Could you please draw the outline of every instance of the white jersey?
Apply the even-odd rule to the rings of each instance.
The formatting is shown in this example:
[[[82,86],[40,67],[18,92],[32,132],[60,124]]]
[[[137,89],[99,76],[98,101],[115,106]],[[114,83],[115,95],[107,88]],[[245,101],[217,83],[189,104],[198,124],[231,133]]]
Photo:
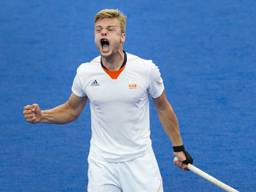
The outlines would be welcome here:
[[[152,61],[143,59],[131,54],[126,54],[127,61],[122,71],[116,79],[111,78],[105,71],[101,64],[100,56],[94,59],[90,62],[81,64],[78,69],[72,87],[72,92],[79,97],[88,97],[90,104],[92,135],[90,145],[90,158],[112,162],[119,162],[131,160],[142,156],[147,150],[151,148],[149,112],[149,95],[154,98],[160,97],[164,89],[163,82],[158,68]]]

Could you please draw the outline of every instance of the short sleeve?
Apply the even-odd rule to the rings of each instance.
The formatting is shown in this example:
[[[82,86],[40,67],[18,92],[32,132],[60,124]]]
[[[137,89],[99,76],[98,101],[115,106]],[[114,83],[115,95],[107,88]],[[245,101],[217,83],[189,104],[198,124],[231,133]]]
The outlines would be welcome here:
[[[157,97],[161,96],[162,92],[163,94],[164,88],[163,79],[162,79],[159,69],[156,65],[152,63],[152,65],[151,69],[149,73],[149,93],[153,98],[157,98]]]
[[[73,93],[77,96],[82,97],[86,96],[86,95],[83,89],[81,81],[79,77],[79,74],[77,73],[73,81],[72,90]]]

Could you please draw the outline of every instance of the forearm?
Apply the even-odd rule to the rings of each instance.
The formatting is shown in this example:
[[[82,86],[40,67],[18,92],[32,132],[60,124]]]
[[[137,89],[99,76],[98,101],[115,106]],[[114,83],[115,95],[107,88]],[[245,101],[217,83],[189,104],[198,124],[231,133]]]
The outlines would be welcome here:
[[[178,158],[178,160],[174,163],[181,168],[186,169],[187,169],[187,165],[185,164],[192,163],[193,163],[193,159],[191,157],[185,149],[183,143],[179,128],[178,120],[177,119],[174,111],[171,105],[167,99],[165,93],[164,91],[161,96],[157,98],[154,99],[155,104],[157,108],[159,118],[162,125],[165,131],[172,142],[174,152],[174,156]]]
[[[40,122],[43,123],[48,123],[61,124],[68,123],[74,120],[77,116],[69,105],[67,101],[66,103],[63,104],[51,109],[45,110],[42,111],[42,118]]]
[[[158,109],[158,115],[161,123],[166,133],[172,142],[173,146],[179,146],[183,145],[183,142],[180,133],[178,121],[174,112],[172,108],[169,103],[167,104],[161,108]]]

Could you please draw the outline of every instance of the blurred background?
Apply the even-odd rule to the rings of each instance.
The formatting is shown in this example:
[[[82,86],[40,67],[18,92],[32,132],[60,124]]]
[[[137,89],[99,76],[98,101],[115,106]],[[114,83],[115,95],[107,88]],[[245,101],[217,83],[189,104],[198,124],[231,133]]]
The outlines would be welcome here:
[[[0,5],[0,167],[0,192],[79,192],[86,191],[87,179],[87,159],[90,136],[90,115],[88,105],[77,121],[67,125],[27,124],[22,117],[23,105],[37,103],[44,109],[53,107],[66,101],[71,93],[72,82],[77,68],[81,63],[89,61],[99,54],[94,44],[93,27],[93,20],[95,13],[104,8],[121,9],[127,16],[127,37],[125,47],[126,51],[154,61],[160,68],[168,96],[177,114],[185,145],[193,157],[197,166],[240,191],[252,192],[256,190],[256,172],[255,163],[256,133],[255,129],[256,99],[256,1],[227,0],[189,1],[148,1],[144,0],[136,1],[98,0],[54,1],[46,0],[42,1],[30,0],[23,1],[11,0],[1,0]],[[184,172],[176,168],[172,163],[172,146],[160,125],[155,109],[151,102],[151,125],[153,145],[163,178],[165,192],[173,191],[206,192],[222,190],[190,172]]]

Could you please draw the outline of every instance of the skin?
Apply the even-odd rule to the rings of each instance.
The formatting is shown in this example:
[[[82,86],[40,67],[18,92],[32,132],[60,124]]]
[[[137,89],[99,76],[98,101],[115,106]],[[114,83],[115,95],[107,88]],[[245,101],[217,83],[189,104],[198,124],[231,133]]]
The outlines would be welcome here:
[[[107,69],[112,70],[116,70],[120,69],[121,66],[124,59],[123,47],[125,40],[125,33],[121,32],[120,24],[117,18],[113,19],[107,18],[101,20],[100,20],[95,23],[95,42],[96,46],[99,50],[101,55],[103,64]],[[102,48],[101,43],[100,44],[101,39],[107,39],[110,44],[109,48],[110,47],[108,51],[104,51]]]
[[[119,20],[115,18],[113,19],[107,18],[97,21],[95,24],[95,42],[96,46],[99,50],[100,54],[102,58],[103,65],[110,70],[119,70],[124,59],[123,47],[125,40],[125,33],[121,32]],[[68,100],[63,104],[51,109],[45,110],[41,110],[39,104],[33,104],[24,106],[23,115],[26,121],[33,124],[38,123],[46,123],[63,124],[71,122],[78,118],[84,107],[88,99],[87,97],[78,97],[72,93]],[[164,91],[161,96],[154,99],[154,102],[158,113],[159,119],[166,133],[172,142],[173,146],[178,146],[183,145],[182,138],[180,134],[178,123],[176,116],[173,109],[166,96]],[[173,155],[179,159],[173,163],[184,170],[187,170],[187,166],[181,162],[186,159],[184,152],[174,152]],[[103,49],[101,45],[101,39],[107,39],[109,42],[109,49]]]

